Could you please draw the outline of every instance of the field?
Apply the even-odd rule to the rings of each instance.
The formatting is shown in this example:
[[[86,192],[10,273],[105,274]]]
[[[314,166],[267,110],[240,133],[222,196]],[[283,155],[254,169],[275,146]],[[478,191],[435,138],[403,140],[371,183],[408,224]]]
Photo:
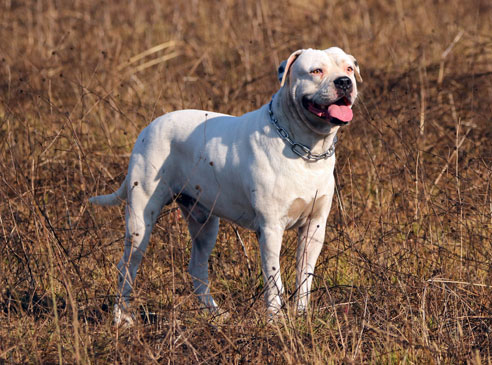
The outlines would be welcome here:
[[[485,0],[460,1],[428,0],[270,1],[194,0],[182,1],[0,0],[0,363],[221,363],[330,364],[340,363],[415,364],[491,364],[492,358],[492,2]],[[318,262],[309,313],[297,317],[291,313],[289,301],[283,318],[270,324],[266,321],[258,247],[255,234],[223,221],[211,263],[212,290],[226,316],[217,318],[202,312],[192,292],[191,278],[186,270],[191,246],[186,226],[173,204],[162,211],[137,278],[132,306],[139,321],[131,328],[116,328],[111,320],[116,291],[117,263],[122,253],[125,206],[102,208],[88,205],[88,197],[114,191],[124,178],[131,149],[140,130],[158,115],[178,109],[197,108],[239,115],[267,103],[278,88],[277,66],[298,48],[325,48],[337,45],[358,58],[363,79],[352,123],[339,133],[336,174],[337,188],[327,226],[325,245]],[[282,252],[282,270],[288,298],[295,290],[296,232],[286,232]]]

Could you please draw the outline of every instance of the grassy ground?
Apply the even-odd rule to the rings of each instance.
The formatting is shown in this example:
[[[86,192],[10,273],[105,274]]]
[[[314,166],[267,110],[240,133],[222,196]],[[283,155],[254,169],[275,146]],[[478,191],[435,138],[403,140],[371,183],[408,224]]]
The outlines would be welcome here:
[[[275,1],[182,1],[0,0],[0,358],[7,363],[351,363],[492,363],[492,3],[486,0],[458,1],[431,0]],[[123,207],[97,208],[88,205],[87,197],[116,190],[124,175],[131,149],[138,132],[156,116],[180,108],[201,108],[239,115],[267,103],[277,88],[276,67],[297,48],[326,48],[337,44],[357,57],[364,78],[353,122],[341,132],[337,152],[337,190],[327,229],[325,247],[318,262],[311,311],[306,317],[287,316],[276,324],[265,323],[258,249],[254,234],[238,229],[250,259],[245,256],[231,223],[223,222],[211,264],[213,290],[222,308],[232,314],[228,320],[215,320],[201,313],[191,291],[191,279],[185,271],[191,245],[184,223],[172,207],[162,212],[138,276],[133,305],[141,319],[132,329],[113,328],[111,309],[116,291],[116,266],[122,252]],[[288,293],[294,290],[295,231],[285,234],[282,263]]]

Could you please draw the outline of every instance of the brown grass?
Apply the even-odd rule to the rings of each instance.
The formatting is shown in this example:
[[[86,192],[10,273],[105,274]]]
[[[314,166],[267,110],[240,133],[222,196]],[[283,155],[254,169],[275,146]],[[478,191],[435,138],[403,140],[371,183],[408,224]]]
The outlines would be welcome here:
[[[360,0],[356,1],[179,1],[1,0],[0,9],[0,360],[9,363],[448,363],[492,363],[492,5],[489,1]],[[114,190],[125,175],[129,153],[139,131],[156,116],[169,111],[188,107],[240,114],[265,104],[277,88],[276,67],[294,50],[307,47],[322,48],[339,45],[357,57],[364,77],[353,123],[341,132],[337,153],[337,192],[327,225],[326,244],[317,266],[311,313],[304,317],[287,316],[283,322],[265,324],[257,243],[252,233],[238,229],[252,263],[250,269],[232,226],[224,221],[211,262],[213,289],[221,307],[232,315],[226,321],[203,316],[191,292],[191,281],[186,271],[190,247],[185,225],[173,210],[166,210],[159,221],[138,276],[133,306],[142,318],[131,330],[113,328],[111,309],[116,291],[116,264],[122,253],[123,207],[96,209],[86,203],[89,196]],[[283,269],[288,292],[294,291],[295,232],[288,232],[284,240]],[[167,47],[151,48],[172,41]]]

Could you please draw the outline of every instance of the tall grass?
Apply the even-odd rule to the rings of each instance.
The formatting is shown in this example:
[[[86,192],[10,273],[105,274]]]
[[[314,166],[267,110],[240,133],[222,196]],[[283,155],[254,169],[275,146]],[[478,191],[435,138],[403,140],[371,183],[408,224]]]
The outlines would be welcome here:
[[[24,1],[2,0],[0,4],[0,312],[0,359],[8,363],[171,363],[492,363],[492,146],[492,4],[487,1],[396,0],[320,1],[132,1],[52,0]],[[213,318],[200,312],[186,269],[190,248],[188,232],[173,206],[163,210],[139,273],[132,306],[141,318],[132,329],[113,328],[111,310],[116,290],[116,264],[121,256],[124,227],[123,207],[100,209],[87,205],[88,196],[113,191],[123,179],[132,145],[139,131],[155,117],[178,108],[200,108],[239,115],[265,104],[278,87],[276,67],[297,48],[325,48],[338,45],[357,57],[364,79],[352,124],[342,130],[337,148],[336,193],[326,235],[326,244],[317,266],[311,312],[301,318],[288,314],[276,323],[267,323],[262,298],[262,283],[256,239],[252,233],[223,222],[211,263],[212,290],[229,318]],[[289,296],[294,291],[295,231],[285,234],[281,262]],[[248,257],[244,255],[238,236],[243,241]]]

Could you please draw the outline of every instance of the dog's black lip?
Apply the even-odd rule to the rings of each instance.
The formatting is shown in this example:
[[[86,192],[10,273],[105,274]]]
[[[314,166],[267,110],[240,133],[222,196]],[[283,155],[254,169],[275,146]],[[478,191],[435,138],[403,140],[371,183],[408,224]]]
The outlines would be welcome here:
[[[348,124],[350,122],[347,122],[340,120],[336,118],[330,118],[330,123],[340,126],[343,126]]]

